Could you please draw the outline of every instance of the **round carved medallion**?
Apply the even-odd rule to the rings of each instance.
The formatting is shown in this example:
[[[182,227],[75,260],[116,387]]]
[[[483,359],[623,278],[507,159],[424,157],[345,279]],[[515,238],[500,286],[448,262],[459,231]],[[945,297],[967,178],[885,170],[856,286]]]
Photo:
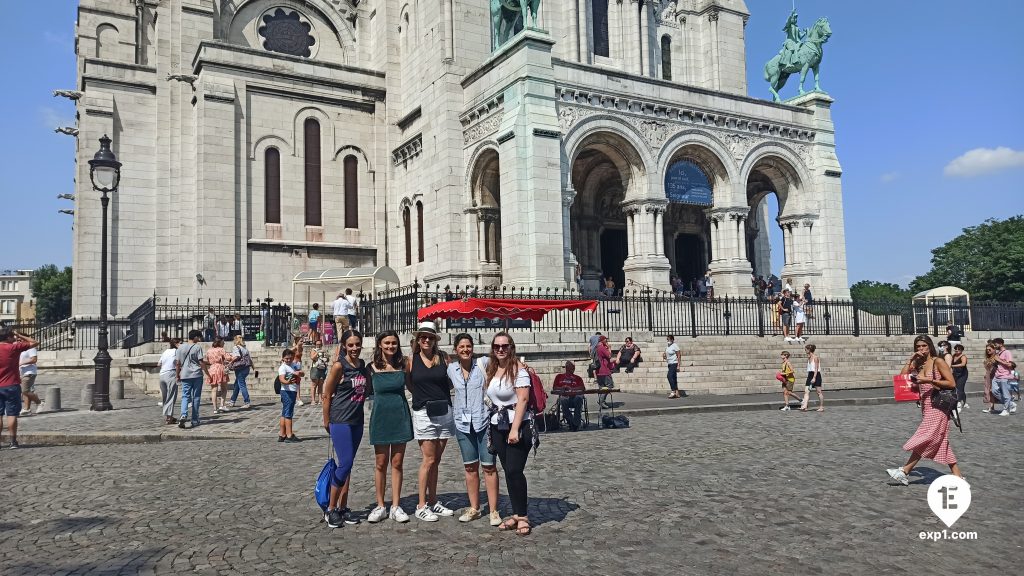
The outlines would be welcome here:
[[[262,17],[262,24],[257,30],[262,39],[265,50],[303,57],[311,57],[311,48],[317,42],[311,34],[312,26],[302,18],[300,14],[294,11],[288,12],[282,8],[276,8],[271,15],[269,12]]]

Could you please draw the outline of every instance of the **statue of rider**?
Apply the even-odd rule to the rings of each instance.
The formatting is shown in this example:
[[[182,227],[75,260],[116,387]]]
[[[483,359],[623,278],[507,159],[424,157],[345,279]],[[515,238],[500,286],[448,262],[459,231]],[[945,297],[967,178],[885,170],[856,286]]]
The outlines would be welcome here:
[[[787,37],[783,46],[779,53],[780,59],[780,68],[788,68],[792,63],[793,59],[801,44],[805,39],[807,35],[807,29],[801,30],[797,24],[798,16],[795,8],[789,16],[783,29]]]

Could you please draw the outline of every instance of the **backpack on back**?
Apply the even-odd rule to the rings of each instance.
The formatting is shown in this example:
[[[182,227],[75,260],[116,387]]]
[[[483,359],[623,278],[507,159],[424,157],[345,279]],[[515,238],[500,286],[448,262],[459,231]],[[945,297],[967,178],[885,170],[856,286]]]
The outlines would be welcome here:
[[[527,408],[537,414],[541,414],[545,410],[547,395],[540,377],[535,372],[531,372],[530,377],[531,381],[530,394]]]

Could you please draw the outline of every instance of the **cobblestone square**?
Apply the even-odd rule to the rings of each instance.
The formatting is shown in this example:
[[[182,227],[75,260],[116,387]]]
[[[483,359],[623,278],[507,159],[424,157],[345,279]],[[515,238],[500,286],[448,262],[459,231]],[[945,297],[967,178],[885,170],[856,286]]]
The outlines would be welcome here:
[[[792,574],[965,573],[1006,574],[1020,557],[1020,514],[1024,501],[1017,484],[1021,467],[1021,418],[988,416],[974,408],[964,419],[965,434],[953,431],[953,447],[974,490],[970,509],[954,526],[956,531],[977,531],[977,541],[923,542],[918,533],[945,528],[927,507],[927,485],[946,468],[922,464],[909,487],[887,486],[885,468],[904,462],[900,447],[919,422],[913,405],[833,407],[824,413],[761,411],[633,417],[631,429],[545,434],[538,455],[527,465],[534,533],[525,538],[496,531],[482,519],[466,525],[455,521],[363,524],[330,531],[320,520],[311,492],[329,445],[322,438],[288,446],[264,438],[26,448],[0,451],[4,513],[0,521],[0,572],[6,575],[89,574],[493,574],[532,570],[563,574]],[[440,493],[452,508],[467,506],[457,444],[451,442],[441,465]],[[364,515],[373,505],[372,450],[364,442],[356,461],[351,507]],[[406,465],[403,507],[414,509],[418,450],[410,445]]]

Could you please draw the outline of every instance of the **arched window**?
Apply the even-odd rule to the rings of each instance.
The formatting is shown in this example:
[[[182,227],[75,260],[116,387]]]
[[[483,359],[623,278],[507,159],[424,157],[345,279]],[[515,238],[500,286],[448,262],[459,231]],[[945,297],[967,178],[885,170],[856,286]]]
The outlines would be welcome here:
[[[281,198],[280,195],[280,153],[278,149],[272,147],[266,149],[264,155],[264,180],[265,196],[264,200],[265,210],[265,222],[269,224],[281,224],[280,207]]]
[[[111,60],[117,58],[119,38],[119,32],[116,27],[110,24],[102,24],[97,27],[96,38],[96,58]]]
[[[322,226],[321,203],[321,155],[320,124],[316,119],[308,118],[304,122],[305,178],[305,226]]]
[[[672,69],[671,46],[671,40],[670,36],[666,34],[661,37],[661,56],[662,78],[665,80],[672,80]]]
[[[594,47],[594,55],[609,57],[609,37],[608,6],[609,0],[592,0],[592,32]]]
[[[344,198],[345,228],[358,228],[358,186],[357,173],[358,163],[357,158],[353,155],[349,155],[344,158],[343,164],[344,168]]]
[[[424,262],[424,234],[423,230],[424,214],[423,206],[422,202],[417,202],[416,206],[417,210],[417,223],[418,245],[418,262]]]
[[[410,206],[405,206],[402,211],[402,215],[405,241],[405,263],[407,266],[412,264],[412,246],[411,223]]]

